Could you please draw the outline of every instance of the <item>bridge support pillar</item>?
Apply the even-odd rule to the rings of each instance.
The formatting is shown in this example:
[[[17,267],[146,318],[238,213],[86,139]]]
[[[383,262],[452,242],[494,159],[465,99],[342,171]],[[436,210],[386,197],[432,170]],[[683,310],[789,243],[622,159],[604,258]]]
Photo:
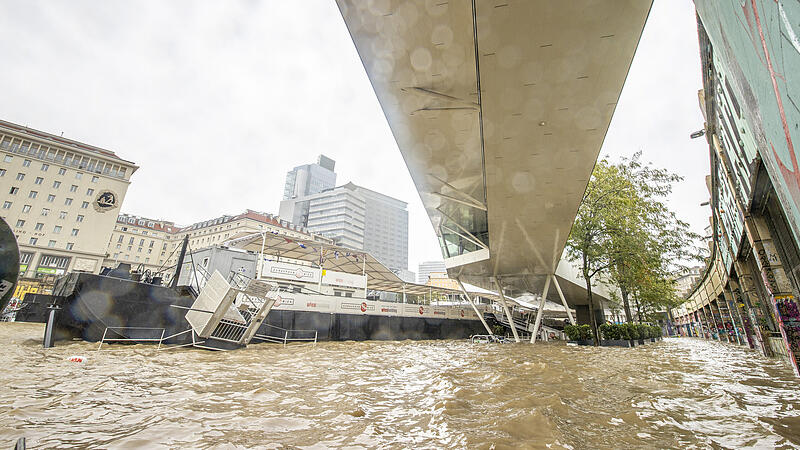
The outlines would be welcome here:
[[[540,326],[547,295],[548,295],[549,288],[551,280],[554,276],[548,273],[545,283],[540,301],[530,342],[534,344],[536,341]]]
[[[570,322],[573,326],[576,324],[569,307],[566,301],[559,283],[557,277],[553,274],[552,278],[559,296],[566,311]]]
[[[515,339],[515,342],[519,343],[520,340],[513,317],[506,303],[501,282],[499,278],[494,278],[494,281],[497,288],[501,303],[505,313]]]
[[[463,284],[459,278],[455,278],[462,292],[467,299],[470,304],[486,330],[489,335],[493,335],[494,334],[486,322],[484,318],[482,313],[478,310],[475,304],[470,296],[466,290]]]

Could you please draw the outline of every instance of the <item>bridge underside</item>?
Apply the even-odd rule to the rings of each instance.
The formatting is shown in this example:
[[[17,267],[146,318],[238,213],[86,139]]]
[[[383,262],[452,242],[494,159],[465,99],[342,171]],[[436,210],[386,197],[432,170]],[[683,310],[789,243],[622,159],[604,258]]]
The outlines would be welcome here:
[[[336,0],[437,235],[450,276],[492,290],[495,276],[518,293],[544,281],[543,275],[555,273],[573,221],[607,131],[651,5],[651,0],[495,1],[400,1],[364,2],[352,0]],[[578,301],[586,294],[569,296]]]

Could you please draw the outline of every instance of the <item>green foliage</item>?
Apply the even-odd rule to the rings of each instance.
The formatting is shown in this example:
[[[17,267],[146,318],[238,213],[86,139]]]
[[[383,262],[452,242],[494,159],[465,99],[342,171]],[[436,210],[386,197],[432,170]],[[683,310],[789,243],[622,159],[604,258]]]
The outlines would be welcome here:
[[[673,184],[682,179],[677,175],[641,162],[639,153],[614,165],[605,159],[598,161],[586,190],[567,243],[567,258],[580,262],[582,275],[587,285],[588,299],[592,305],[591,284],[595,277],[603,278],[617,285],[622,293],[621,302],[615,296],[612,303],[624,306],[627,321],[632,321],[629,296],[634,296],[640,309],[639,321],[650,313],[676,306],[681,301],[676,297],[673,280],[676,272],[682,272],[688,263],[702,258],[700,249],[694,244],[700,236],[689,231],[688,224],[680,220],[664,203],[664,199],[671,193]]]
[[[505,327],[504,327],[501,325],[494,325],[490,328],[492,328],[492,332],[493,334],[501,336],[505,334]]]
[[[639,330],[636,324],[628,323],[624,325],[627,332],[628,339],[635,340],[640,338]]]
[[[575,341],[579,341],[592,340],[592,328],[588,325],[565,325],[564,331],[567,336],[569,340]]]

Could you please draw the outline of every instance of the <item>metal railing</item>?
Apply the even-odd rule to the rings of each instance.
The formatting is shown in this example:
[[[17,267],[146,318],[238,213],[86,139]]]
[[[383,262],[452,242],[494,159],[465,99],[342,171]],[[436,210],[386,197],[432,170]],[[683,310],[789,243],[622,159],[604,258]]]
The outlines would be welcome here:
[[[160,350],[162,342],[165,338],[164,335],[166,330],[163,328],[139,327],[106,327],[97,350],[99,351],[104,343],[111,342],[158,342],[157,350]],[[160,331],[160,336],[157,338],[132,338],[128,337],[118,338],[111,338],[107,337],[109,330],[123,337],[123,334],[116,330],[151,330]]]
[[[277,332],[277,336],[271,333],[266,335],[260,334],[255,334],[252,339],[258,339],[262,341],[274,343],[282,343],[285,347],[288,342],[312,342],[316,344],[318,337],[318,330],[313,330],[287,329],[273,325],[267,324],[262,324],[265,326]],[[299,334],[307,334],[307,337],[296,336]],[[313,332],[313,338],[311,336]]]

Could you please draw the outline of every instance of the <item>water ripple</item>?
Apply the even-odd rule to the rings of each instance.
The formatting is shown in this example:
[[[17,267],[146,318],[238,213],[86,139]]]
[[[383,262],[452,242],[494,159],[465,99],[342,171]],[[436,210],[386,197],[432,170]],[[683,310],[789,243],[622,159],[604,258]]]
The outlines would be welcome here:
[[[149,346],[114,346],[97,353],[95,344],[75,342],[44,350],[40,348],[41,325],[2,323],[0,329],[7,369],[0,379],[0,441],[9,444],[24,435],[31,447],[92,448],[285,448],[398,448],[512,448],[637,448],[672,447],[689,448],[800,448],[800,382],[782,362],[758,357],[742,348],[694,339],[674,339],[633,349],[569,347],[556,343],[529,345],[474,345],[461,341],[345,342],[300,346],[257,345],[242,351],[217,353],[186,349],[157,352]],[[71,363],[65,359],[76,354],[88,356],[87,363]]]

